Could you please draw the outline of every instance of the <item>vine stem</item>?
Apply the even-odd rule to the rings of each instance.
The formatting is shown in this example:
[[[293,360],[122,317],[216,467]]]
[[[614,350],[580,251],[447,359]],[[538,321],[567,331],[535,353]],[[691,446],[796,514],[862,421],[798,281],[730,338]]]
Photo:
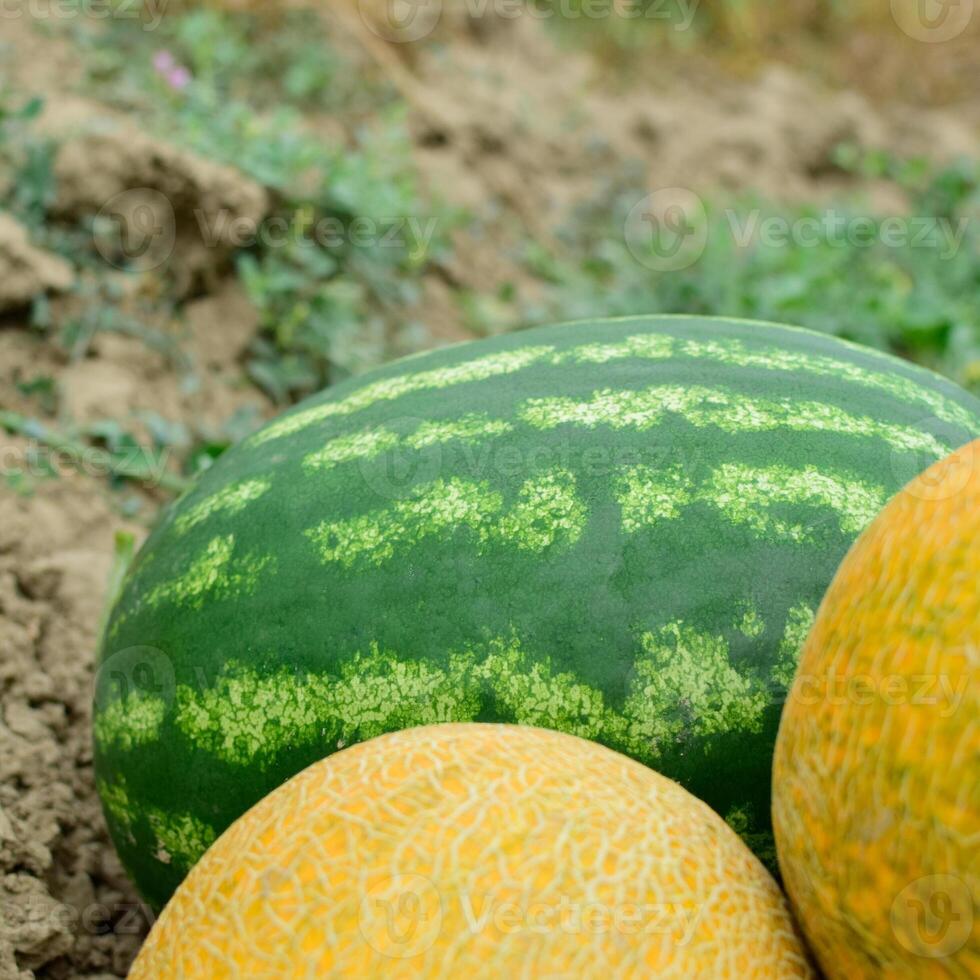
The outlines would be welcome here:
[[[12,411],[0,410],[0,427],[12,434],[24,436],[61,453],[83,473],[86,459],[91,459],[93,453],[98,455],[100,467],[112,475],[159,487],[177,494],[184,493],[194,482],[179,475],[163,471],[157,473],[148,471],[147,466],[121,459],[106,451],[97,448]]]

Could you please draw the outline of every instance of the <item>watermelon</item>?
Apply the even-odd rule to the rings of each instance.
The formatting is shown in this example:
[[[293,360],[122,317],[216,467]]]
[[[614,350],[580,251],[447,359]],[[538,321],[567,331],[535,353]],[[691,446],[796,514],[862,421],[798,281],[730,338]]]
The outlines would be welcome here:
[[[980,432],[980,403],[948,381],[893,358],[808,331],[753,322],[691,316],[574,322],[452,347],[403,360],[330,389],[281,416],[222,457],[164,517],[135,560],[108,623],[97,676],[94,721],[96,775],[107,818],[122,860],[151,904],[161,905],[212,841],[240,814],[293,774],[334,751],[389,731],[438,722],[511,722],[554,729],[598,741],[676,779],[723,815],[764,858],[773,854],[769,809],[770,769],[780,707],[820,599],[851,542],[906,481]]]

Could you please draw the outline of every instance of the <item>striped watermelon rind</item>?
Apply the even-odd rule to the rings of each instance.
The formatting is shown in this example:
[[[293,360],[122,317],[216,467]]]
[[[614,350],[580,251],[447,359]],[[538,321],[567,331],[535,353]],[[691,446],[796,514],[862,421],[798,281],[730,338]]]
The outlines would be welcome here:
[[[214,837],[247,808],[295,772],[338,748],[394,729],[447,721],[516,722],[554,728],[602,742],[676,778],[729,819],[764,856],[770,856],[769,772],[780,704],[823,591],[852,541],[908,479],[980,432],[980,403],[948,381],[896,359],[811,332],[756,322],[689,317],[581,321],[448,348],[389,365],[308,400],[226,454],[167,514],[139,554],[110,619],[99,666],[94,725],[98,783],[113,837],[125,863],[149,901],[161,905]]]

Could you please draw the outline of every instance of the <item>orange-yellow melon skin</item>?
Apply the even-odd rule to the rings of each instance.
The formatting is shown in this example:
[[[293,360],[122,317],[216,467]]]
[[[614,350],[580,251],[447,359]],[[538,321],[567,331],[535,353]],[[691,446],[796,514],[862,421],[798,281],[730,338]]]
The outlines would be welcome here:
[[[809,637],[782,718],[775,757],[773,814],[780,865],[791,900],[823,970],[831,978],[980,978],[980,440],[932,467],[894,498],[853,547],[831,585]]]
[[[813,976],[781,891],[756,858],[715,813],[672,781],[597,744],[547,730],[503,725],[457,724],[412,729],[379,737],[329,757],[291,779],[230,827],[193,870],[160,917],[130,975],[134,978],[261,978],[383,977],[507,978],[799,978]]]

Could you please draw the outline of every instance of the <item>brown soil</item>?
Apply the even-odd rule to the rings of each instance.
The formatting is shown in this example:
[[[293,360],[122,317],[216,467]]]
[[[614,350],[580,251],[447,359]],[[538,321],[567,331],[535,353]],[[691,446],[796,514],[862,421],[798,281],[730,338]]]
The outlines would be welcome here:
[[[652,189],[680,185],[696,189],[765,187],[771,196],[817,199],[836,193],[850,181],[830,164],[831,147],[842,139],[941,158],[980,151],[977,132],[952,113],[927,109],[877,108],[859,95],[826,91],[784,69],[769,70],[748,82],[664,77],[658,86],[610,92],[589,58],[560,48],[532,21],[448,25],[455,43],[410,58],[367,37],[359,24],[342,17],[335,29],[344,30],[408,100],[419,168],[433,189],[476,214],[472,226],[460,232],[452,264],[431,274],[420,309],[435,342],[460,338],[457,290],[514,282],[531,293],[535,286],[511,254],[529,234],[548,240],[571,206],[595,197],[598,180],[638,160]],[[165,496],[133,487],[124,496],[142,503],[135,518],[123,516],[122,496],[97,472],[80,472],[56,459],[57,478],[38,479],[30,496],[16,494],[0,478],[0,978],[123,976],[149,921],[109,845],[93,785],[89,728],[93,657],[116,531],[143,534]],[[194,207],[223,208],[255,218],[267,207],[264,191],[234,172],[167,146],[139,131],[139,123],[78,95],[75,57],[62,41],[38,35],[27,20],[8,20],[1,69],[19,90],[48,96],[44,125],[68,139],[57,160],[63,184],[58,209],[68,220],[93,213],[120,194],[158,190],[175,202],[173,256],[165,263],[172,282],[188,300],[179,320],[160,325],[178,341],[193,365],[196,387],[137,339],[100,333],[84,356],[72,361],[60,346],[31,331],[19,304],[39,286],[56,291],[67,284],[64,265],[28,245],[19,228],[0,219],[0,407],[35,415],[38,407],[16,384],[49,374],[59,382],[58,420],[133,419],[140,409],[189,424],[219,427],[236,409],[251,403],[270,416],[271,406],[242,378],[241,353],[256,330],[255,315],[228,273],[226,251],[202,248],[185,218]],[[0,469],[25,466],[28,440],[0,436]],[[863,188],[885,207],[902,207],[887,187]],[[125,283],[124,295],[136,297],[152,278]]]
[[[116,531],[127,530],[139,540],[164,497],[148,490],[129,491],[142,501],[138,522],[121,515],[121,494],[110,490],[96,460],[82,473],[55,453],[46,457],[59,476],[39,479],[28,498],[0,487],[0,857],[0,977],[123,975],[150,921],[109,845],[93,783],[90,738],[92,666]],[[0,330],[0,388],[4,407],[30,412],[33,406],[13,385],[47,374],[59,378],[61,414],[79,421],[113,418],[128,422],[142,408],[169,419],[221,423],[242,405],[253,404],[268,414],[269,407],[253,388],[240,384],[239,355],[257,327],[251,308],[234,285],[227,282],[215,294],[187,305],[183,345],[195,361],[201,381],[196,392],[187,394],[165,356],[148,353],[141,341],[108,335],[98,337],[88,357],[71,364],[58,349],[15,327]],[[6,437],[0,444],[0,468],[30,469],[28,440]]]
[[[58,292],[70,288],[74,279],[70,266],[63,260],[35,247],[30,243],[27,230],[14,217],[0,212],[0,311],[21,308],[40,292]]]

